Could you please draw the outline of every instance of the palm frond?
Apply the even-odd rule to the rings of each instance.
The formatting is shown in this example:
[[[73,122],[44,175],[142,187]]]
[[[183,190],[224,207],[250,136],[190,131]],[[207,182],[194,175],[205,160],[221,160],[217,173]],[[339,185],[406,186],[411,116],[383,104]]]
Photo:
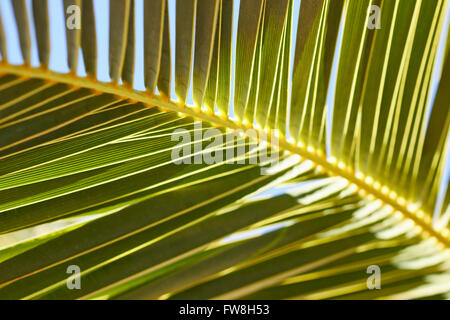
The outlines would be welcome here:
[[[87,0],[41,1],[3,0],[0,9],[0,299],[18,299],[410,299],[450,297],[450,191],[446,169],[449,156],[450,76],[448,0],[257,0],[247,1],[217,0],[109,0],[109,26],[99,22],[100,1]],[[183,145],[193,151],[182,165],[175,162],[172,154],[180,144],[172,138],[175,130],[183,130],[192,138]],[[74,265],[81,269],[81,289],[72,291],[67,285],[67,267]],[[381,267],[381,290],[367,288],[368,266]],[[52,61],[64,45],[66,73],[52,70]],[[82,27],[73,29],[58,24],[79,11]],[[232,157],[216,157],[214,162],[195,161],[211,150],[214,139],[214,155],[224,152]],[[369,27],[373,6],[380,7],[380,29]],[[272,154],[279,152],[279,160],[260,161],[259,154],[268,148]],[[99,71],[108,67],[110,82],[100,82]],[[236,133],[257,130],[259,139]],[[57,28],[66,30],[62,39],[54,35]],[[100,55],[105,43],[109,49],[108,57]],[[107,39],[98,35],[107,29]],[[278,137],[279,145],[269,145]]]

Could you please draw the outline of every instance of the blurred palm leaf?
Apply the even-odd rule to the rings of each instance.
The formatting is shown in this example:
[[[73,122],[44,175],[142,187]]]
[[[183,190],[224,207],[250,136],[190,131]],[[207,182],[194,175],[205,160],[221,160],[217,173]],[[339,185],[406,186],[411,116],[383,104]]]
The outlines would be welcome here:
[[[450,118],[450,61],[445,18],[449,8],[448,0],[302,0],[299,7],[297,0],[185,0],[176,2],[176,21],[172,21],[167,0],[145,0],[141,13],[138,0],[110,0],[109,51],[110,83],[98,82],[96,72],[101,61],[96,48],[105,39],[97,38],[93,0],[64,0],[64,13],[72,4],[80,7],[82,29],[66,30],[67,64],[72,72],[65,74],[49,70],[51,57],[61,44],[51,41],[51,28],[61,28],[54,20],[55,3],[43,1],[2,1],[0,33],[0,299],[136,298],[187,299],[225,298],[284,299],[384,299],[450,298],[449,188],[442,202],[437,200],[446,165]],[[225,160],[212,164],[174,164],[171,154],[177,144],[170,136],[177,128],[198,134],[194,119],[203,121],[202,131],[216,126],[219,137],[234,136],[235,130],[254,128],[266,134],[268,142],[273,135],[280,136],[281,163],[250,164],[265,141],[253,142],[250,137],[240,137],[236,143],[247,148],[241,164]],[[382,290],[367,290],[367,267],[378,264],[382,272]],[[73,264],[81,268],[81,290],[68,290],[66,269]],[[144,16],[144,48],[135,44],[137,13]],[[372,5],[381,7],[381,29],[368,29]],[[13,42],[19,42],[23,64],[10,64]],[[136,73],[142,73],[147,92],[132,89]],[[143,67],[138,70],[134,55],[143,49]],[[88,77],[77,75],[82,60]],[[35,46],[40,67],[31,63]],[[8,15],[14,15],[15,25],[5,25]],[[232,151],[240,146],[224,144],[220,148]],[[270,167],[271,175],[261,175],[261,167]],[[186,104],[191,89],[194,107]],[[176,23],[176,34],[170,34],[170,25]],[[17,28],[17,36],[3,31]],[[206,147],[211,140],[195,141]],[[176,47],[169,46],[174,36]],[[439,79],[437,92],[434,79]]]

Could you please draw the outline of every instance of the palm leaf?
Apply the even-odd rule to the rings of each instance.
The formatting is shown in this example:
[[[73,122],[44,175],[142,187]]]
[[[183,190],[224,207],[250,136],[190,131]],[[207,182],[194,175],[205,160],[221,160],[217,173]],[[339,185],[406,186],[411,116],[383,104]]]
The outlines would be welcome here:
[[[450,9],[449,1],[367,0],[277,0],[233,1],[115,0],[109,2],[109,26],[99,21],[100,2],[90,0],[53,2],[6,0],[0,7],[0,299],[401,299],[446,298],[450,297],[450,214],[447,166],[449,150],[450,100],[450,65],[447,15]],[[173,153],[179,145],[172,134],[182,128],[193,137],[185,145],[195,153],[184,158],[194,163],[175,164]],[[81,29],[67,29],[59,42],[54,35],[69,7],[80,9]],[[381,267],[381,290],[367,289],[368,267],[375,265]],[[213,151],[233,155],[210,163],[199,161],[213,139],[219,142]],[[81,290],[69,290],[67,268],[74,264],[81,268]],[[279,138],[279,146],[271,145],[273,155],[279,151],[280,162],[257,161],[274,136]],[[55,71],[51,60],[61,53],[61,43],[67,43],[63,61],[69,72]],[[367,28],[373,4],[381,8],[380,29]],[[255,129],[259,140],[236,132]],[[99,81],[105,65],[112,81]],[[109,43],[109,61],[100,51]],[[99,37],[101,30],[107,30],[109,38]]]

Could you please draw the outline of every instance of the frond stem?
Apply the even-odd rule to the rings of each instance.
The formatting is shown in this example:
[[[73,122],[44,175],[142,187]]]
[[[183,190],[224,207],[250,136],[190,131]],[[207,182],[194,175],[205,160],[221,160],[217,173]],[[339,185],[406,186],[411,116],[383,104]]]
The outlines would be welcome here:
[[[73,74],[61,74],[42,68],[34,68],[27,66],[16,66],[0,62],[0,74],[12,74],[28,78],[37,78],[52,82],[64,83],[71,86],[87,88],[100,93],[107,93],[112,94],[120,98],[143,103],[147,105],[157,107],[163,110],[172,111],[203,121],[209,122],[215,126],[235,130],[241,130],[245,132],[249,129],[256,129],[251,126],[231,120],[226,116],[220,116],[205,112],[198,108],[191,108],[181,103],[173,102],[169,98],[155,95],[149,92],[140,92],[126,87],[111,83],[102,83],[91,77],[81,78]],[[325,170],[328,174],[345,178],[352,184],[356,185],[367,196],[371,196],[390,206],[396,211],[401,212],[405,217],[410,219],[423,230],[422,235],[426,237],[433,237],[446,247],[450,249],[450,232],[445,228],[438,230],[433,228],[431,217],[419,210],[411,210],[409,202],[401,201],[397,196],[393,197],[389,193],[357,176],[355,172],[330,161],[323,155],[310,151],[305,147],[300,147],[282,137],[277,137],[279,141],[279,148],[290,152],[311,161]],[[264,135],[260,135],[270,144],[274,132],[269,131]]]

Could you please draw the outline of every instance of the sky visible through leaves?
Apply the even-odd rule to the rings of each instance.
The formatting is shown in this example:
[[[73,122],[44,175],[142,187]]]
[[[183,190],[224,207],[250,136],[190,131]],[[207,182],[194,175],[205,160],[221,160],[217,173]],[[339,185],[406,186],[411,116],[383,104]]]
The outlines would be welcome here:
[[[65,59],[67,50],[65,39],[65,23],[63,1],[59,0],[49,0],[50,39],[52,46],[58,49],[51,51],[49,66],[51,70],[67,74],[69,70]],[[110,82],[108,61],[109,23],[109,0],[94,0],[94,6],[96,21],[98,60],[97,76],[99,81]],[[10,1],[1,0],[0,5],[8,46],[9,63],[19,65],[24,62],[21,56],[17,30]],[[136,90],[144,90],[143,57],[143,13],[144,0],[136,0],[135,4],[136,20],[136,38],[135,77],[134,86]],[[450,7],[448,7],[444,30],[439,47],[438,58],[434,73],[432,84],[432,94],[429,103],[432,103],[438,86],[440,73],[450,18]],[[175,22],[175,0],[168,0],[171,42],[172,64],[175,65]],[[447,165],[442,180],[435,213],[439,212],[450,180],[450,156],[447,154]],[[327,103],[329,123],[331,122],[337,63],[334,63]],[[292,81],[292,69],[298,20],[298,14],[294,14],[292,23],[293,29],[291,37],[291,71],[290,78]],[[237,26],[240,0],[234,0],[233,35],[237,35]],[[32,32],[32,66],[39,66],[36,40]],[[84,76],[85,74],[82,56],[80,53],[78,76]],[[334,62],[338,62],[341,40],[339,36]],[[294,0],[293,12],[299,12],[301,0]],[[193,104],[191,87],[189,91],[187,100],[188,104]],[[232,61],[234,61],[234,55],[236,44],[236,37],[234,37],[232,49]],[[172,83],[172,98],[175,98],[175,87]],[[232,71],[231,88],[233,88],[234,78],[234,73]],[[30,12],[31,0],[27,0],[27,7]],[[232,90],[230,102],[234,100]],[[28,12],[29,18],[32,19],[32,13]],[[172,67],[172,80],[175,73]],[[331,134],[330,127],[327,132]],[[229,117],[233,118],[232,112]],[[449,138],[446,143],[450,143]]]

